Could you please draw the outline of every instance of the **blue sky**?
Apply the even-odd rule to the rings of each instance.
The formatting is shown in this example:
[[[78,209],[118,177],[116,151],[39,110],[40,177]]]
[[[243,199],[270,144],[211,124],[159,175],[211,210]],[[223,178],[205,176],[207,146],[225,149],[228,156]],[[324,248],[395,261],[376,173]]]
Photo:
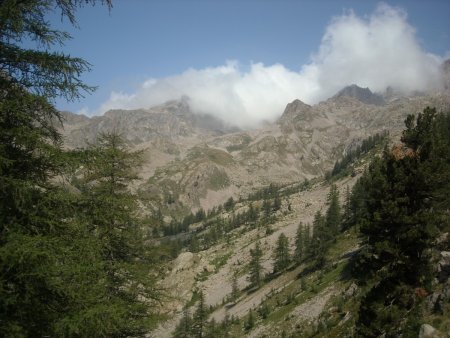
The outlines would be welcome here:
[[[368,19],[380,4],[376,1],[298,1],[276,0],[181,0],[114,0],[111,13],[103,6],[85,7],[77,12],[79,28],[75,29],[65,22],[62,23],[57,12],[50,19],[58,27],[68,31],[73,37],[63,48],[64,52],[84,58],[92,64],[92,71],[82,76],[88,84],[99,86],[97,92],[75,103],[57,102],[58,108],[77,112],[82,109],[90,114],[99,113],[99,107],[110,98],[112,92],[132,95],[149,79],[157,80],[179,75],[191,68],[198,70],[224,66],[229,59],[238,62],[239,72],[245,74],[254,64],[261,63],[265,66],[280,64],[287,69],[297,72],[305,65],[311,62],[311,56],[318,53],[322,39],[333,18],[341,16],[349,10],[353,10],[356,17],[363,21]],[[414,35],[417,43],[423,51],[442,57],[447,56],[450,46],[450,21],[448,17],[450,10],[450,1],[386,1],[393,9],[399,7],[408,15],[404,19],[415,31]]]

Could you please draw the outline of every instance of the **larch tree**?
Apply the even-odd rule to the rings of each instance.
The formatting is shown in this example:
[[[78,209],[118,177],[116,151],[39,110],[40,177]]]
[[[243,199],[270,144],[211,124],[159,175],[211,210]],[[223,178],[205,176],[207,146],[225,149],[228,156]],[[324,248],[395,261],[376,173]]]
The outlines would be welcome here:
[[[208,314],[207,311],[207,307],[205,303],[205,298],[203,290],[200,290],[199,297],[199,301],[195,313],[194,311],[192,326],[192,330],[191,330],[194,337],[198,337],[199,338],[204,337]]]
[[[58,9],[63,17],[76,26],[75,12],[78,7],[88,4],[103,3],[110,7],[110,1],[80,0],[5,0],[0,2],[0,227],[0,336],[10,337],[33,336],[116,336],[143,331],[137,328],[135,317],[130,316],[129,302],[111,293],[108,277],[127,279],[126,292],[143,288],[135,286],[130,276],[121,275],[124,270],[118,266],[115,274],[111,274],[111,265],[106,256],[118,249],[113,239],[107,246],[97,240],[102,230],[81,216],[79,195],[73,194],[62,182],[58,182],[72,158],[61,147],[62,142],[58,129],[62,120],[60,112],[54,108],[52,101],[58,97],[74,100],[95,89],[83,83],[79,77],[91,67],[85,60],[52,50],[63,43],[69,37],[67,33],[53,29],[45,15]],[[35,43],[36,48],[25,48],[24,40]],[[139,316],[148,316],[144,310]],[[122,326],[123,321],[132,323]]]
[[[249,280],[253,286],[258,287],[261,285],[263,276],[261,261],[262,256],[262,252],[259,241],[257,241],[255,245],[255,248],[250,250],[250,253],[251,259],[249,263],[249,268],[250,272],[249,276]]]
[[[276,246],[274,252],[274,272],[279,272],[283,271],[288,267],[290,263],[289,242],[288,238],[287,237],[284,233],[281,233],[278,238],[276,244]]]
[[[159,292],[155,289],[154,276],[156,263],[153,259],[151,249],[145,245],[146,237],[138,213],[137,197],[129,191],[129,185],[137,178],[136,171],[141,163],[141,153],[129,151],[124,139],[115,132],[100,134],[95,143],[81,153],[82,170],[76,186],[80,190],[79,205],[79,217],[88,227],[90,232],[98,241],[104,271],[106,275],[105,286],[108,291],[103,303],[110,305],[103,316],[112,318],[116,322],[115,331],[109,334],[123,334],[130,335],[143,334],[150,324],[150,306],[151,302],[159,299]]]
[[[302,222],[300,222],[297,228],[295,240],[295,244],[294,259],[297,264],[301,263],[304,257],[306,252],[305,247],[305,233],[304,226]]]
[[[314,217],[313,226],[313,234],[312,238],[309,252],[311,256],[315,259],[317,267],[322,267],[325,263],[325,255],[329,245],[331,236],[330,232],[326,226],[326,220],[321,211],[317,211]]]
[[[325,217],[327,230],[329,231],[333,238],[337,235],[340,230],[341,220],[341,209],[339,201],[339,192],[336,185],[334,184],[330,186],[330,191],[328,195],[327,200],[328,208]]]

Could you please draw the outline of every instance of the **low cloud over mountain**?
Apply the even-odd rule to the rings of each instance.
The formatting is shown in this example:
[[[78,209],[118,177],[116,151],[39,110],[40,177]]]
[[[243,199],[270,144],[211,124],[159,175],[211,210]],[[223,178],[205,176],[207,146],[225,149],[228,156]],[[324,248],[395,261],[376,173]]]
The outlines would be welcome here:
[[[392,7],[382,3],[373,14],[367,17],[358,17],[354,12],[349,11],[340,16],[333,18],[326,29],[317,53],[312,55],[310,63],[303,66],[297,71],[291,70],[280,64],[268,65],[253,63],[248,67],[244,67],[236,61],[230,61],[221,66],[202,69],[190,69],[179,75],[158,79],[150,79],[144,82],[136,93],[111,93],[110,98],[99,107],[98,113],[102,113],[110,109],[122,108],[127,109],[147,107],[185,96],[189,97],[189,103],[195,113],[211,113],[227,122],[243,127],[255,126],[265,120],[273,120],[281,115],[286,103],[298,98],[310,105],[330,97],[347,85],[354,83],[362,87],[367,87],[374,92],[383,91],[390,86],[401,92],[424,91],[442,86],[442,77],[440,73],[442,58],[426,52],[421,46],[415,34],[415,30],[407,21],[407,14],[401,9]]]

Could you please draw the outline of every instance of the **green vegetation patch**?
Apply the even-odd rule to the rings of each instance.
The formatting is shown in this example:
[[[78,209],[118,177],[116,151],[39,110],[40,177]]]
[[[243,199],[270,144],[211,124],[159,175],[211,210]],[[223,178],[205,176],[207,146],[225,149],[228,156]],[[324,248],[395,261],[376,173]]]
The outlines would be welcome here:
[[[189,153],[187,157],[188,161],[211,161],[219,165],[226,166],[230,165],[234,163],[233,157],[225,151],[218,149],[206,147],[194,147]]]
[[[225,171],[214,168],[213,173],[210,175],[208,183],[208,187],[212,190],[217,191],[225,188],[229,186],[230,184],[230,180],[228,176]]]
[[[217,273],[220,269],[222,267],[226,264],[229,258],[231,257],[232,253],[230,252],[223,255],[219,255],[210,261],[210,264],[214,266],[215,268],[215,272]]]

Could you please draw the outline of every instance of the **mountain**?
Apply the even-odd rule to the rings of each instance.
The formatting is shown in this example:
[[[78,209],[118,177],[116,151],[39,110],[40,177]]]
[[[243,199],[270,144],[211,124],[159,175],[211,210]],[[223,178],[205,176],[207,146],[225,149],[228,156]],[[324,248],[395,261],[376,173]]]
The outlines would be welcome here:
[[[65,130],[63,132],[65,136],[67,145],[74,147],[84,146],[89,142],[93,141],[98,133],[108,131],[114,130],[122,134],[126,140],[135,145],[151,141],[160,140],[170,141],[175,140],[179,141],[185,138],[202,138],[208,136],[215,136],[237,130],[236,128],[230,127],[219,120],[210,115],[196,115],[191,112],[187,99],[184,98],[180,100],[165,102],[167,103],[147,109],[125,110],[109,110],[102,116],[97,116],[90,118],[73,114],[68,112],[63,112]]]
[[[119,130],[134,149],[144,150],[145,162],[141,171],[141,180],[137,187],[142,194],[153,196],[146,205],[149,211],[159,208],[171,214],[181,214],[201,207],[206,210],[223,203],[231,196],[235,198],[246,195],[259,188],[271,184],[289,184],[323,175],[332,168],[336,160],[369,136],[387,130],[394,136],[400,134],[406,114],[419,112],[426,106],[445,107],[450,102],[448,92],[427,96],[397,99],[383,105],[368,104],[361,101],[362,93],[368,98],[376,97],[367,89],[351,86],[344,89],[331,98],[311,107],[297,99],[289,103],[277,122],[256,130],[239,131],[210,116],[195,115],[191,110],[187,99],[172,101],[149,109],[127,110],[111,110],[104,115],[90,118],[65,113],[66,121],[63,133],[68,147],[82,147],[88,142],[92,142],[97,134],[102,131]],[[169,205],[164,203],[168,196],[176,202]]]
[[[159,310],[162,315],[150,337],[176,337],[182,323],[199,327],[197,314],[202,293],[204,306],[208,309],[202,325],[216,336],[248,337],[309,336],[327,337],[330,331],[335,336],[350,336],[354,330],[357,305],[363,290],[348,277],[348,263],[361,249],[362,242],[356,226],[338,234],[324,254],[324,265],[317,269],[313,259],[291,265],[284,271],[274,272],[275,250],[281,233],[287,236],[291,258],[295,251],[296,234],[299,224],[311,226],[304,231],[311,237],[317,230],[312,228],[319,213],[326,216],[332,182],[336,185],[341,205],[345,205],[347,191],[354,186],[373,158],[380,157],[385,146],[399,141],[407,114],[417,114],[429,105],[447,111],[450,106],[450,91],[429,95],[409,97],[394,96],[382,104],[373,104],[373,94],[368,90],[351,85],[329,99],[314,105],[308,105],[299,100],[288,103],[284,111],[276,122],[255,130],[236,130],[209,116],[199,116],[192,112],[186,99],[170,102],[147,109],[109,111],[103,116],[90,118],[64,112],[66,123],[63,131],[67,147],[79,147],[94,139],[98,132],[116,130],[121,131],[132,149],[143,150],[144,164],[140,171],[140,180],[130,188],[138,194],[148,232],[153,234],[152,242],[165,254],[169,253],[173,259],[166,261],[160,273],[160,286],[168,294]],[[261,272],[264,279],[257,288],[249,280],[249,264],[257,242],[261,247]],[[433,252],[444,280],[450,267],[446,246],[442,243],[442,248]],[[448,287],[441,283],[438,290],[429,295],[426,301],[434,307],[440,305]],[[350,165],[329,180],[324,179],[339,159],[342,164],[345,158],[351,158]],[[372,141],[384,132],[389,132],[389,139],[383,138],[378,144]],[[447,321],[440,319],[432,322],[444,327]],[[397,147],[401,154],[411,154],[410,150]],[[310,257],[320,256],[317,251]],[[374,147],[366,147],[371,141]]]
[[[354,84],[351,85],[346,87],[341,90],[334,96],[335,98],[342,97],[349,97],[358,100],[363,103],[377,105],[381,105],[386,104],[382,96],[377,94],[372,93],[369,88],[362,88]]]

